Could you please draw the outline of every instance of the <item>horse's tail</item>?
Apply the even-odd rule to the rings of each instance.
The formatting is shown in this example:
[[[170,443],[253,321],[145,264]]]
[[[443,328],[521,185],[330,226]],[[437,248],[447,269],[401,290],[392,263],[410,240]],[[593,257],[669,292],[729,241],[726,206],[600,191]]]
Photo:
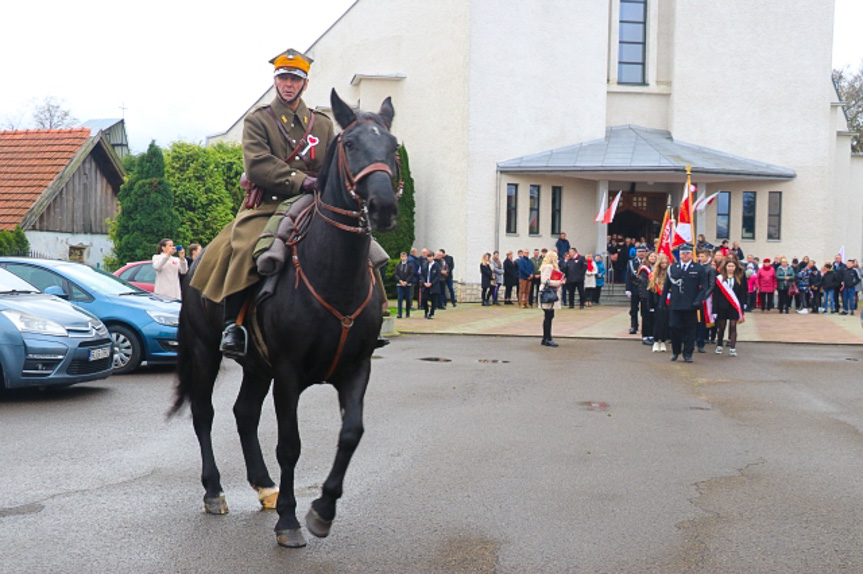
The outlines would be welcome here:
[[[193,361],[191,355],[189,316],[190,304],[183,304],[180,311],[177,336],[177,379],[175,385],[175,395],[174,402],[167,414],[168,418],[177,414],[191,398],[193,393]],[[189,287],[192,277],[204,252],[195,260],[183,280],[183,296],[185,301],[200,295],[194,288]]]

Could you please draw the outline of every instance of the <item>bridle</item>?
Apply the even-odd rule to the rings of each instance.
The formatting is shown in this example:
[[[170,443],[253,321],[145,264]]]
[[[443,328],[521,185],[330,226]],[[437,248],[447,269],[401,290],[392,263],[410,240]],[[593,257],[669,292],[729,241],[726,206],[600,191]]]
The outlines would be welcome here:
[[[361,305],[350,315],[341,313],[318,294],[304,272],[300,263],[297,246],[304,238],[312,218],[316,215],[329,224],[343,231],[371,236],[371,229],[366,202],[356,191],[357,185],[366,177],[375,172],[385,172],[392,180],[396,180],[392,170],[386,163],[380,162],[372,163],[355,174],[350,169],[344,148],[343,135],[360,121],[377,121],[372,118],[352,121],[338,136],[336,141],[337,165],[339,177],[349,194],[357,203],[357,210],[342,209],[323,202],[320,190],[314,193],[314,203],[297,216],[293,233],[287,242],[292,252],[292,260],[295,270],[295,290],[301,279],[313,297],[328,311],[340,321],[342,328],[337,351],[324,379],[328,379],[335,370],[343,350],[347,335],[357,317],[365,310],[374,292],[375,280],[373,267],[370,261],[368,268],[370,280],[368,293]],[[353,226],[336,221],[324,214],[325,211],[356,219],[359,225]],[[395,158],[398,177],[397,198],[401,197],[404,185],[399,154],[395,152]]]

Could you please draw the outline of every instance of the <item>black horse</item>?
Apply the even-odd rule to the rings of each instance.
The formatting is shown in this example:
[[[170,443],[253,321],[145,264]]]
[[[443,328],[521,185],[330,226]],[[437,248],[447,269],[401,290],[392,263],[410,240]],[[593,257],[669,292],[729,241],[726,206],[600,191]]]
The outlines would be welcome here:
[[[305,520],[309,531],[317,537],[327,537],[342,491],[345,472],[363,433],[363,401],[370,374],[371,358],[382,323],[381,297],[375,288],[369,255],[371,229],[387,231],[396,226],[397,196],[394,180],[398,172],[397,141],[389,130],[395,112],[388,97],[377,114],[353,111],[333,90],[330,97],[335,118],[343,130],[328,148],[319,176],[319,192],[311,209],[296,224],[301,233],[291,241],[293,263],[283,267],[275,293],[258,304],[247,322],[257,326],[248,330],[261,345],[251,343],[246,357],[237,361],[243,366],[243,378],[234,411],[247,469],[247,477],[265,508],[275,504],[279,517],[275,529],[279,545],[298,548],[306,544],[295,513],[294,470],[301,451],[296,409],[301,392],[313,384],[328,382],[336,388],[343,417],[334,464]],[[205,510],[212,514],[224,514],[228,512],[212,447],[211,434],[213,417],[212,392],[222,358],[219,347],[223,321],[223,307],[203,298],[200,292],[187,286],[180,316],[178,378],[173,414],[189,401],[195,431],[201,447]],[[281,468],[281,481],[278,489],[269,474],[261,453],[257,432],[263,401],[272,383],[278,426],[277,459]]]

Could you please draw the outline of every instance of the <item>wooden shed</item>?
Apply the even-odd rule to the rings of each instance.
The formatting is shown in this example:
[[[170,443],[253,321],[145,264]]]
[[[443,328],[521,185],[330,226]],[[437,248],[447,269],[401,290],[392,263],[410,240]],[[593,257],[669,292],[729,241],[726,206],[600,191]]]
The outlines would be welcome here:
[[[0,131],[0,229],[13,229],[20,224],[30,241],[32,250],[50,257],[78,260],[94,264],[99,263],[112,251],[112,245],[108,235],[108,220],[115,218],[119,210],[118,191],[124,180],[125,171],[103,131],[92,133],[87,127],[74,129]]]

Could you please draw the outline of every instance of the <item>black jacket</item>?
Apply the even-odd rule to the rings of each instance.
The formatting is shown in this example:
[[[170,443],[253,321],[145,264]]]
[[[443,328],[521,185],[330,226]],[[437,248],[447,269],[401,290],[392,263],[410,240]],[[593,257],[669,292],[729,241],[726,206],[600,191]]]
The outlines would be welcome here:
[[[517,266],[514,260],[508,258],[503,261],[504,275],[504,286],[514,286],[518,285],[518,273]]]
[[[842,272],[842,284],[845,289],[849,289],[853,288],[860,282],[860,278],[857,274],[855,269],[849,267],[845,267]]]
[[[484,289],[488,288],[491,286],[493,278],[493,272],[492,268],[490,264],[485,264],[481,263],[479,267],[480,267],[481,277],[481,287]]]
[[[706,277],[704,266],[692,261],[684,273],[681,262],[675,262],[668,270],[664,291],[670,294],[669,309],[676,311],[689,311],[699,308],[704,299],[706,287],[705,283]]]
[[[441,284],[440,265],[435,261],[431,266],[431,273],[429,276],[429,264],[427,260],[423,262],[420,275],[420,283],[421,287],[425,293],[436,294],[442,294]],[[431,283],[431,287],[426,287],[425,283]]]
[[[727,299],[722,291],[718,287],[714,290],[713,303],[713,308],[715,312],[726,311],[733,308],[732,303]],[[748,292],[746,279],[745,278],[741,281],[736,281],[733,290],[742,308],[745,309],[748,296]]]
[[[394,272],[394,276],[397,282],[404,281],[410,284],[415,277],[416,270],[413,264],[409,261],[403,263],[401,262],[397,264]]]
[[[447,265],[447,267],[449,271],[449,277],[450,277],[454,276],[452,274],[454,270],[454,261],[452,256],[448,254],[446,254],[443,259],[444,259]]]
[[[638,271],[642,263],[636,258],[634,257],[626,262],[626,274],[625,287],[626,291],[629,291],[634,294],[638,292]]]
[[[841,279],[839,277],[832,269],[823,274],[822,279],[822,289],[825,291],[838,289],[841,283]]]
[[[587,268],[585,257],[578,253],[575,258],[568,261],[566,263],[565,275],[568,283],[573,283],[584,282]]]

